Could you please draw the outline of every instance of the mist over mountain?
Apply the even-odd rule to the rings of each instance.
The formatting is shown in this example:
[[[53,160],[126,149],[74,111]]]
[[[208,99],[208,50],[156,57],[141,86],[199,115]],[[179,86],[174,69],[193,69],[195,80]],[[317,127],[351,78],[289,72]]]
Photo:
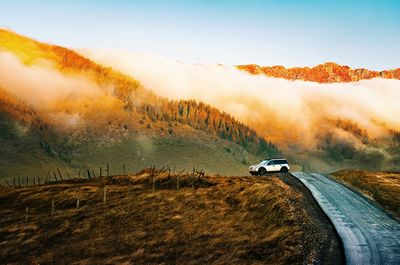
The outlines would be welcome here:
[[[0,137],[3,147],[1,151],[1,164],[7,169],[3,171],[3,176],[12,176],[18,174],[45,174],[51,168],[59,167],[75,174],[78,170],[98,168],[108,163],[120,168],[124,163],[131,172],[153,164],[189,169],[195,166],[213,172],[246,172],[249,162],[280,153],[274,144],[262,137],[258,136],[256,132],[230,115],[204,103],[192,100],[169,100],[150,91],[133,78],[96,63],[70,50],[61,47],[41,43],[5,30],[0,30],[0,117],[2,128]]]
[[[2,126],[1,142],[3,146],[1,163],[9,170],[7,177],[27,171],[38,173],[48,170],[46,164],[72,171],[96,167],[111,162],[115,164],[129,164],[134,171],[151,164],[167,165],[189,168],[196,164],[213,172],[245,173],[248,165],[266,157],[285,155],[291,163],[304,169],[328,172],[345,167],[398,170],[400,139],[400,106],[397,100],[400,96],[400,80],[388,75],[376,78],[351,82],[314,82],[256,75],[232,66],[213,64],[187,64],[148,54],[108,50],[87,49],[76,52],[62,47],[45,44],[5,30],[0,30],[0,106]],[[336,80],[337,71],[331,71],[327,80]],[[9,166],[15,162],[22,163],[28,167]]]
[[[173,99],[184,98],[204,101],[232,115],[252,127],[260,134],[276,143],[284,152],[286,156],[307,167],[329,171],[344,166],[393,169],[397,167],[398,154],[389,147],[398,143],[393,143],[400,128],[400,106],[397,101],[400,96],[400,81],[384,73],[381,77],[353,82],[320,83],[269,77],[264,75],[254,75],[240,70],[235,67],[213,64],[187,64],[148,54],[108,50],[80,50],[81,53],[94,60],[137,78],[143,85],[156,93]],[[332,71],[326,80],[336,80],[337,72]]]

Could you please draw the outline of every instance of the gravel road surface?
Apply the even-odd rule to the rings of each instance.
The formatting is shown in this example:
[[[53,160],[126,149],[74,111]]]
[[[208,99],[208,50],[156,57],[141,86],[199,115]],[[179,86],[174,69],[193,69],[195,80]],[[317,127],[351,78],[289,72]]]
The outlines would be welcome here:
[[[350,265],[369,264],[400,264],[400,224],[379,207],[361,195],[349,189],[343,185],[325,176],[313,173],[309,174],[299,172],[291,173],[304,184],[310,191],[323,210],[331,220],[335,227],[343,243],[344,250],[345,254],[346,264]]]

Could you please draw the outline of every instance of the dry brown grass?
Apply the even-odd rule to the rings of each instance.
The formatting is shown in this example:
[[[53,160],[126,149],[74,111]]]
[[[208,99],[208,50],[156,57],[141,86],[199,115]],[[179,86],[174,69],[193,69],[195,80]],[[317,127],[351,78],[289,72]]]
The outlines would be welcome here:
[[[358,170],[343,170],[335,173],[331,174],[334,178],[347,185],[357,190],[378,203],[386,210],[399,220],[400,220],[400,173],[390,172],[370,172]]]
[[[316,253],[309,248],[317,239],[305,234],[302,227],[305,209],[300,208],[302,195],[274,176],[264,178],[244,177],[193,177],[194,189],[192,187],[192,179],[189,174],[180,175],[180,189],[176,191],[176,176],[166,172],[156,176],[155,189],[153,193],[151,171],[145,170],[133,176],[120,176],[106,177],[89,180],[73,180],[33,187],[0,190],[0,264],[199,264],[303,264],[304,259],[311,263]],[[103,186],[107,187],[107,202],[103,204]],[[52,198],[55,202],[55,215],[50,217]],[[25,207],[29,207],[29,220],[25,225]],[[80,197],[80,208],[76,209],[76,197]]]

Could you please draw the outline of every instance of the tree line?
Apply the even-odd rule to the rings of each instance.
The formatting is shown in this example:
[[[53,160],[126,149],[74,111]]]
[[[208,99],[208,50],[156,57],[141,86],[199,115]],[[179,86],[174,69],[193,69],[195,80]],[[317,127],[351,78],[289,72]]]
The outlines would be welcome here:
[[[262,137],[258,136],[254,130],[242,123],[237,121],[230,115],[202,102],[198,102],[194,100],[169,100],[165,98],[159,97],[152,92],[142,87],[138,81],[130,77],[110,68],[104,67],[74,52],[64,48],[56,46],[51,46],[52,52],[56,55],[59,66],[65,71],[69,71],[81,73],[82,71],[92,76],[93,80],[101,86],[113,85],[114,89],[114,95],[124,102],[126,111],[134,111],[146,115],[153,121],[164,121],[185,124],[199,130],[205,131],[226,140],[234,142],[242,146],[250,153],[257,155],[264,155],[271,156],[280,154],[278,148],[271,142],[266,140]]]

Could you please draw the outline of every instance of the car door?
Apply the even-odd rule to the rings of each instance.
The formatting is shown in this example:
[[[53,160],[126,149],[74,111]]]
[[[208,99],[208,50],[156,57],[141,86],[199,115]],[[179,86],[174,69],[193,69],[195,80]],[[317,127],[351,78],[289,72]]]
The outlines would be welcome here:
[[[276,171],[275,166],[275,161],[269,161],[267,165],[266,164],[266,168],[267,172],[271,172]]]
[[[276,160],[275,162],[275,166],[274,170],[276,171],[280,171],[284,163],[283,164],[283,160]]]

